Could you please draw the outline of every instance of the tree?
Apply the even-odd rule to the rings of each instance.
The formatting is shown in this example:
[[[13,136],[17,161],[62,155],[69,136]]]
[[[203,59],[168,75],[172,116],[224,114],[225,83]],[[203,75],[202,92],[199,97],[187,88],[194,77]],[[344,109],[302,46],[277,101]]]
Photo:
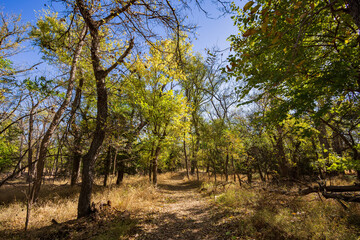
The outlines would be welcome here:
[[[180,31],[182,27],[178,8],[173,7],[169,1],[140,1],[130,0],[126,2],[110,1],[98,1],[88,2],[81,0],[76,0],[72,6],[74,10],[78,9],[81,15],[89,29],[91,40],[91,59],[97,91],[97,108],[96,127],[89,151],[83,156],[83,178],[78,207],[78,217],[82,217],[87,215],[92,212],[90,208],[93,177],[93,168],[95,161],[105,137],[105,130],[108,114],[108,101],[106,85],[107,76],[123,62],[135,45],[135,40],[140,47],[140,39],[150,42],[153,36],[160,36],[154,31],[159,28],[153,28],[154,24],[159,24],[174,32]],[[126,44],[121,44],[119,49],[115,49],[104,52],[102,44],[108,39],[110,40],[115,38],[120,39]],[[103,31],[106,26],[115,31],[106,34]],[[117,59],[109,63],[105,61],[107,59]],[[179,37],[179,32],[174,35]]]
[[[132,98],[135,104],[139,106],[147,124],[148,140],[151,144],[151,150],[150,159],[153,185],[157,185],[158,160],[164,145],[169,141],[173,141],[178,138],[182,139],[188,130],[188,122],[183,120],[188,116],[188,108],[186,99],[181,92],[176,93],[175,87],[177,82],[184,80],[186,76],[183,72],[176,64],[172,64],[176,56],[173,52],[176,47],[176,41],[167,40],[156,42],[150,50],[149,54],[142,59],[138,56],[136,61],[130,70],[134,73],[128,77],[127,83],[127,87],[132,93]],[[180,47],[180,51],[186,52],[189,46],[181,42]]]
[[[358,99],[360,87],[359,80],[359,52],[360,48],[358,34],[358,6],[357,1],[334,1],[326,2],[313,0],[281,3],[260,0],[262,1],[249,1],[242,9],[233,5],[235,12],[234,20],[241,33],[230,37],[234,54],[229,57],[230,64],[227,68],[229,75],[241,80],[242,86],[239,86],[239,93],[243,98],[250,93],[256,93],[257,97],[251,101],[256,101],[262,98],[270,99],[271,110],[266,115],[270,121],[281,121],[287,118],[287,114],[291,112],[294,116],[299,117],[306,115],[310,116],[317,125],[323,122],[346,143],[347,147],[352,151],[354,160],[359,161],[356,144],[350,140],[354,138],[354,131],[350,134],[344,133],[354,128],[354,124],[348,125],[336,126],[335,119],[343,119],[351,111],[358,112]],[[358,117],[352,116],[352,123],[358,123]],[[348,130],[341,131],[342,126]]]

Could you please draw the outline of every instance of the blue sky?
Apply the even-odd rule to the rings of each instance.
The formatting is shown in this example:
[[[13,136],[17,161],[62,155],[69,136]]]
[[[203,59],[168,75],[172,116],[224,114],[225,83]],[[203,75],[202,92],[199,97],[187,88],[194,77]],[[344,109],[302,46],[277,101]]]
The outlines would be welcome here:
[[[206,0],[202,7],[212,15],[215,19],[210,19],[206,17],[204,13],[196,9],[193,10],[188,16],[191,23],[198,25],[197,34],[197,40],[193,39],[194,49],[195,51],[203,53],[205,48],[211,48],[216,46],[220,49],[224,49],[229,47],[230,43],[225,40],[230,35],[236,33],[236,28],[234,27],[229,15],[223,17],[217,18],[221,13],[216,10],[216,6],[212,4],[210,0]],[[3,12],[15,14],[22,14],[22,19],[33,24],[36,24],[36,12],[40,12],[40,10],[46,6],[49,6],[49,0],[0,0],[0,7]],[[22,60],[22,64],[27,65],[36,59],[41,59],[38,54],[38,50],[27,48],[26,52],[15,58],[17,62]],[[243,1],[237,1],[237,4],[243,4]],[[54,10],[56,10],[56,6],[54,6]]]

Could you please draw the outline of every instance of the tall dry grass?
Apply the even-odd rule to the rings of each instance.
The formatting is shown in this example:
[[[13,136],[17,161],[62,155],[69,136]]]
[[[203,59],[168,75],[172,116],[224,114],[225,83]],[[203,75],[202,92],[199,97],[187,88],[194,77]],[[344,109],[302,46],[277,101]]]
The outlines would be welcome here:
[[[32,229],[51,225],[51,220],[54,219],[58,222],[62,222],[77,218],[77,205],[80,187],[79,186],[71,187],[61,182],[52,182],[43,186],[38,203],[33,206],[31,213],[29,228]],[[127,176],[124,180],[123,184],[119,186],[113,185],[106,187],[101,187],[101,178],[95,183],[92,200],[95,204],[104,203],[110,200],[113,208],[119,211],[135,211],[141,209],[146,209],[151,210],[154,206],[153,202],[159,197],[159,194],[153,186],[149,183],[148,178],[139,176]],[[26,199],[23,185],[7,187],[8,192],[7,201],[0,206],[0,231],[5,231],[22,230],[24,226],[26,214]],[[6,199],[4,195],[1,198]],[[8,198],[12,198],[11,202]]]

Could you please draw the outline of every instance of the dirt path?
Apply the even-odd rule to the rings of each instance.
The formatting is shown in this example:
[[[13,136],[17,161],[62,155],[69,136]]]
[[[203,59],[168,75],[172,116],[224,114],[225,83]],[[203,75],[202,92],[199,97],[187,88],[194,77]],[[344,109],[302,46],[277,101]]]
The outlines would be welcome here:
[[[188,239],[205,239],[209,240],[218,239],[233,239],[229,234],[229,226],[226,221],[228,214],[216,208],[211,199],[202,197],[199,192],[200,183],[193,181],[184,181],[181,179],[172,179],[163,181],[158,184],[159,191],[164,195],[162,199],[158,204],[158,211],[150,213],[144,213],[140,216],[139,231],[132,239]]]

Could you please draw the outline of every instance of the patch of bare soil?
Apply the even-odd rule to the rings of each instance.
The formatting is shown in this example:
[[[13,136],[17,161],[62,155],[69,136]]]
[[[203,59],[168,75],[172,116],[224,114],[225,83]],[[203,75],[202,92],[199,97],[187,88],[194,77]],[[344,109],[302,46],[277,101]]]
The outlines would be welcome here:
[[[155,208],[158,211],[150,212],[144,212],[140,213],[137,233],[130,238],[133,239],[170,239],[205,239],[209,240],[218,239],[237,239],[233,235],[231,229],[237,228],[233,221],[230,221],[232,213],[221,210],[216,207],[211,199],[202,197],[199,192],[200,182],[194,181],[185,181],[180,178],[173,178],[161,181],[158,187],[163,197],[161,201],[157,202]]]

